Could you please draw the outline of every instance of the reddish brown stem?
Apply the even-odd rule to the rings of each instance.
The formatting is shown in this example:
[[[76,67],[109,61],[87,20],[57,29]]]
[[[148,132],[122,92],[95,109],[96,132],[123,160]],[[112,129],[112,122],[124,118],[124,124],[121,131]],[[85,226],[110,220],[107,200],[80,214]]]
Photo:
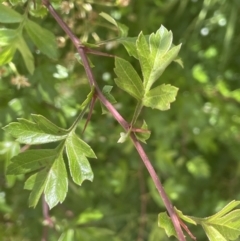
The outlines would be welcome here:
[[[97,94],[99,99],[105,106],[113,116],[124,129],[127,132],[129,129],[129,125],[127,121],[123,118],[109,101],[105,97],[99,88],[96,82],[87,58],[86,48],[82,44],[78,38],[74,35],[70,29],[61,18],[54,9],[48,0],[42,0],[42,2],[48,9],[51,14],[62,28],[69,37],[77,49],[80,56],[89,81],[89,84],[95,88]],[[135,137],[134,133],[131,133],[130,136],[133,142],[135,147],[138,152],[152,179],[163,201],[169,214],[174,226],[179,240],[181,241],[185,241],[184,235],[180,225],[178,217],[174,209],[172,204],[167,195],[153,167],[144,150],[139,141]]]

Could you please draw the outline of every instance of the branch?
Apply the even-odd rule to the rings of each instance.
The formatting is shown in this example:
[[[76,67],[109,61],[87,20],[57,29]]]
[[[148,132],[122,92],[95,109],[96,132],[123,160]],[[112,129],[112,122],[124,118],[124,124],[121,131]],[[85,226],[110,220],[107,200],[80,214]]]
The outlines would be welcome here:
[[[90,66],[87,57],[87,52],[89,52],[85,46],[83,46],[79,39],[75,36],[71,30],[62,19],[55,10],[48,0],[42,0],[43,5],[47,7],[50,13],[65,32],[69,37],[76,48],[80,56],[89,81],[89,84],[95,88],[97,95],[99,99],[105,106],[116,120],[123,128],[127,132],[130,126],[127,121],[123,118],[109,101],[105,97],[99,88],[94,77]],[[136,149],[138,152],[152,179],[163,201],[172,221],[176,231],[179,241],[185,241],[184,235],[180,225],[178,217],[171,202],[168,197],[154,169],[143,148],[139,141],[135,137],[134,133],[131,133],[130,136]]]

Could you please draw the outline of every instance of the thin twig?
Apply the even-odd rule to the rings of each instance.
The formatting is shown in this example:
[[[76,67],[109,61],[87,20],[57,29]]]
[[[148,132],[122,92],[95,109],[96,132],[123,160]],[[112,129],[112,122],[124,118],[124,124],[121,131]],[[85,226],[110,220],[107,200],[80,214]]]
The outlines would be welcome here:
[[[117,121],[124,129],[127,132],[130,126],[127,121],[123,118],[109,101],[105,97],[99,88],[93,75],[92,70],[90,66],[87,58],[86,49],[82,44],[78,38],[74,35],[70,29],[58,14],[52,6],[48,0],[42,0],[43,5],[45,5],[48,9],[51,14],[62,28],[72,41],[77,49],[80,56],[89,81],[90,85],[94,87],[97,93],[99,99],[105,106]],[[179,222],[178,217],[174,209],[172,204],[167,195],[153,167],[144,150],[139,141],[135,137],[134,133],[131,133],[130,136],[136,149],[138,152],[152,179],[163,201],[172,221],[176,231],[179,241],[185,241],[185,238]]]
[[[139,182],[140,190],[140,205],[141,211],[139,225],[137,241],[143,241],[144,239],[144,233],[147,219],[146,215],[147,201],[146,188],[146,184],[144,180],[143,171],[143,166],[141,162],[140,165],[138,173]]]

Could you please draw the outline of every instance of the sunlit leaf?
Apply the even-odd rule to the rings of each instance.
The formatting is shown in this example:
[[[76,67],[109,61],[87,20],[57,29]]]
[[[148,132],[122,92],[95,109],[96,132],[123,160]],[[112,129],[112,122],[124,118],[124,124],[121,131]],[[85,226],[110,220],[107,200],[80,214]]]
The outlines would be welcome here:
[[[143,85],[141,79],[136,71],[129,62],[123,59],[119,58],[115,58],[115,68],[114,70],[118,78],[116,79],[115,80],[116,83],[118,87],[122,89],[134,97],[139,100],[141,99],[144,93]]]
[[[171,31],[167,31],[165,27],[161,26],[159,30],[155,33],[152,33],[149,37],[148,41],[141,31],[136,42],[137,53],[140,63],[144,78],[144,86],[146,91],[148,91],[156,80],[158,79],[166,68],[172,61],[176,59],[177,56],[180,49],[181,45],[176,46],[172,48],[172,35]]]
[[[126,133],[122,132],[120,133],[120,137],[117,142],[118,143],[124,143],[127,139],[129,137],[129,133]]]
[[[16,51],[16,47],[13,45],[9,45],[5,47],[1,50],[0,55],[0,66],[8,63],[11,62],[14,55]]]
[[[204,230],[209,240],[210,241],[228,241],[218,230],[213,227],[208,225],[202,224]]]
[[[117,39],[117,42],[119,42],[124,45],[125,48],[130,56],[132,56],[137,59],[138,59],[138,55],[136,47],[136,43],[137,37],[125,37]]]
[[[152,89],[144,96],[143,101],[144,106],[150,107],[154,109],[164,110],[168,110],[170,107],[170,103],[172,103],[174,101],[177,94],[178,88],[175,87],[168,84],[169,85],[166,85],[164,84]]]
[[[66,138],[66,133],[63,133],[61,128],[58,129],[59,133],[55,134],[52,134],[54,128],[52,123],[48,121],[48,124],[46,120],[45,123],[40,123],[40,125],[37,123],[32,122],[22,118],[17,119],[20,122],[13,122],[3,128],[4,130],[14,137],[21,143],[28,144],[38,144],[54,142],[61,140],[65,138]],[[42,121],[45,118],[41,118]],[[46,126],[44,125],[47,124]]]
[[[0,31],[0,46],[4,46],[8,45],[14,41],[17,36],[19,32],[17,30],[13,29],[11,29],[1,28]]]
[[[46,181],[46,185],[44,189],[45,198],[47,203],[48,203],[50,209],[57,205],[60,201],[61,204],[64,200],[66,196],[68,188],[67,172],[66,169],[62,155],[60,154],[54,162],[54,163],[49,171],[48,176]]]
[[[79,185],[81,185],[84,180],[88,180],[92,181],[93,179],[93,173],[90,165],[88,159],[85,157],[88,156],[95,158],[96,158],[95,154],[89,146],[75,135],[76,134],[72,134],[67,138],[66,145],[66,150],[68,158],[69,166],[71,174],[73,181]]]

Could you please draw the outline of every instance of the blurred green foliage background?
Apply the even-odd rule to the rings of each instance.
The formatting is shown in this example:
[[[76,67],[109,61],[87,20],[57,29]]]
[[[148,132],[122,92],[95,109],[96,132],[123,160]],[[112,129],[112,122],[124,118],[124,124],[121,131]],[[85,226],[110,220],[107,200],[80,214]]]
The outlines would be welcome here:
[[[159,79],[158,83],[169,83],[179,88],[177,98],[168,111],[144,110],[141,116],[148,124],[152,134],[145,148],[174,205],[185,214],[200,217],[210,216],[231,200],[240,199],[239,181],[240,177],[240,53],[240,20],[237,16],[240,8],[240,0],[212,0],[113,0],[65,1],[53,0],[54,6],[77,36],[82,40],[92,43],[114,38],[118,35],[113,27],[97,15],[103,11],[129,27],[129,36],[134,37],[142,30],[146,35],[155,32],[161,24],[173,32],[175,44],[183,43],[180,55],[184,64],[184,70],[178,64],[172,64]],[[95,176],[93,183],[84,182],[81,188],[70,182],[68,196],[64,203],[49,211],[55,226],[48,228],[48,240],[57,240],[65,231],[65,240],[95,240],[136,241],[175,240],[167,237],[163,230],[157,227],[157,213],[166,210],[149,176],[131,143],[117,144],[121,128],[109,114],[103,115],[98,103],[84,137],[99,158],[90,162]],[[31,10],[30,18],[45,28],[52,31],[56,37],[59,48],[58,59],[53,60],[40,53],[29,40],[27,34],[25,37],[35,59],[35,71],[33,75],[29,75],[19,52],[14,55],[13,64],[0,66],[0,128],[20,117],[30,119],[30,113],[41,114],[63,128],[69,127],[77,115],[80,105],[90,90],[83,68],[74,57],[76,51],[67,37],[46,10],[36,0],[36,8]],[[29,191],[23,190],[25,176],[5,176],[6,167],[11,157],[24,148],[0,130],[0,240],[9,241],[25,240],[40,240],[44,235],[44,221],[41,202],[35,209],[28,208]],[[117,101],[116,107],[127,120],[131,120],[136,102],[133,98],[117,88],[114,83],[114,59],[95,56],[89,56],[95,67],[93,71],[100,86],[113,85],[113,94]],[[128,59],[140,71],[140,67],[134,59],[129,57],[123,47],[115,42],[110,42],[99,49]],[[9,5],[22,14],[26,6],[25,0],[0,1]],[[207,239],[201,227],[188,226],[199,240]],[[5,25],[0,23],[0,27],[16,28],[16,24]],[[80,123],[78,132],[79,136],[84,123]],[[46,148],[52,148],[55,144],[50,144]],[[14,64],[18,72],[14,71]]]

